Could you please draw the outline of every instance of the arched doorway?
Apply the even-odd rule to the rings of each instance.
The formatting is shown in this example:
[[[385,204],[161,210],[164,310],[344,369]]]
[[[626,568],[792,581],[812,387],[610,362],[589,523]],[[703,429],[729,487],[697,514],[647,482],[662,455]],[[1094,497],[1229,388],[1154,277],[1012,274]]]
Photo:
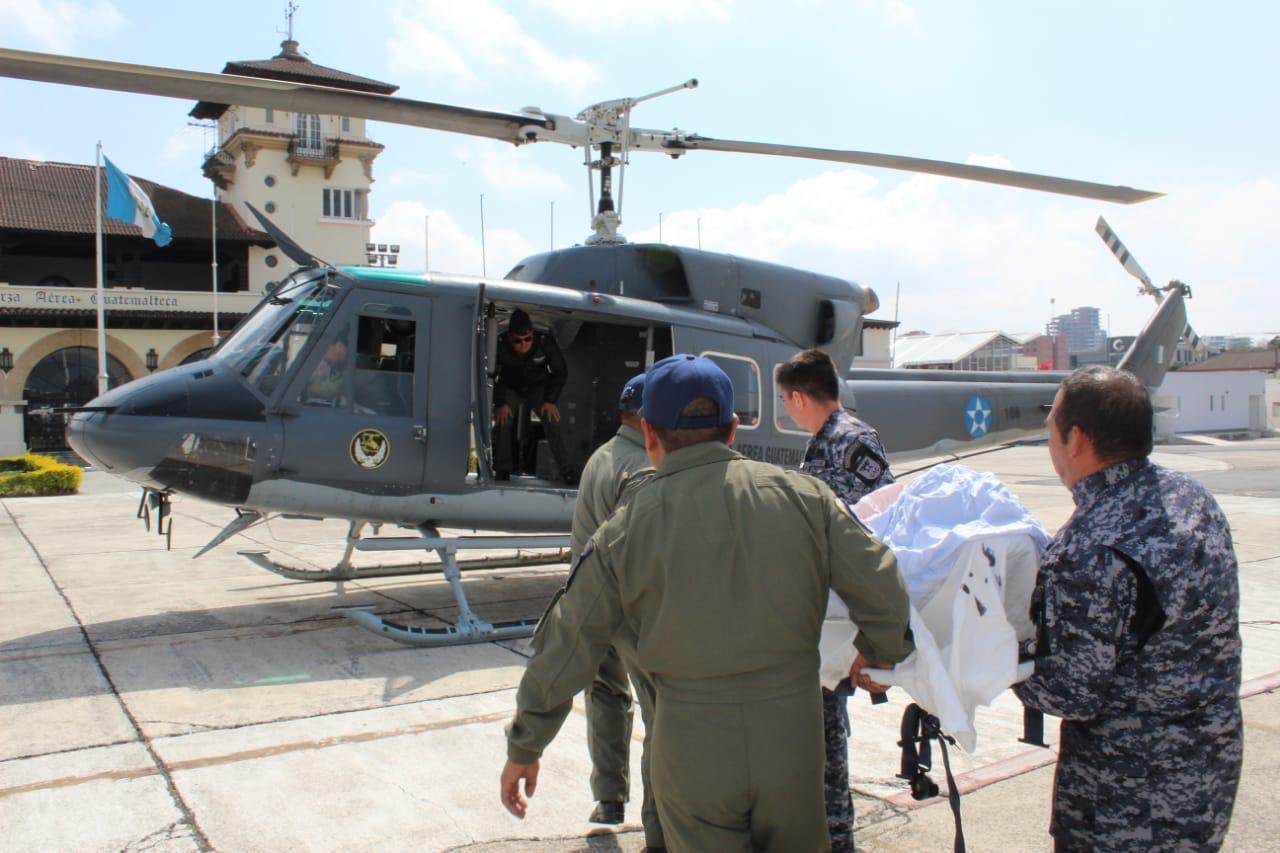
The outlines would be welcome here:
[[[179,365],[187,365],[207,358],[213,352],[213,347],[207,347],[194,352],[182,359]]]
[[[58,413],[39,414],[39,410],[51,407],[80,406],[97,396],[97,349],[76,346],[60,349],[41,359],[29,374],[23,391],[27,406],[24,424],[26,446],[33,452],[49,452],[66,450],[65,427],[69,415]],[[108,352],[107,361],[108,387],[112,388],[131,381],[133,377],[119,360]]]

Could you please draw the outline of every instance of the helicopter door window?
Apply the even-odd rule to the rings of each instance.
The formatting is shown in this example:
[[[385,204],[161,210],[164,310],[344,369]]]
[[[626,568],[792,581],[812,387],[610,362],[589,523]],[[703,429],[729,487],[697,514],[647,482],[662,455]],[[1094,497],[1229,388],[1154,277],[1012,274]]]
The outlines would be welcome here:
[[[359,413],[407,417],[413,412],[413,378],[415,362],[416,321],[408,319],[388,319],[383,317],[359,316],[355,361],[355,409]]]
[[[762,417],[761,409],[762,391],[759,367],[754,360],[744,357],[709,351],[701,354],[713,361],[724,370],[732,382],[734,391],[735,412],[739,419],[739,429],[749,430],[758,428]]]

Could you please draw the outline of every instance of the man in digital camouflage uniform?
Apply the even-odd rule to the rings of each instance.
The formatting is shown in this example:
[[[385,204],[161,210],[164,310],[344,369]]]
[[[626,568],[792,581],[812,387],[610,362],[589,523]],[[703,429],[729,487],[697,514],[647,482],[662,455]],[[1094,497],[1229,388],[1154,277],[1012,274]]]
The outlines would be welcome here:
[[[585,695],[588,746],[592,761],[591,788],[597,804],[589,817],[593,823],[622,824],[625,817],[624,803],[629,799],[629,752],[633,721],[632,695],[627,675],[634,681],[647,734],[652,731],[654,690],[650,681],[634,667],[634,648],[619,654],[620,649],[610,648]],[[639,412],[642,404],[645,376],[642,372],[628,381],[621,392],[618,409],[621,423],[617,433],[594,452],[582,471],[572,525],[571,554],[575,561],[583,552],[592,535],[624,499],[653,475],[653,468],[645,451]],[[650,747],[646,736],[641,763],[643,794],[641,814],[647,848],[656,850],[665,847],[649,777]]]
[[[541,755],[570,711],[572,696],[590,682],[612,641],[636,647],[639,667],[652,678],[658,694],[651,770],[667,848],[676,851],[740,850],[819,851],[830,848],[822,798],[822,738],[818,643],[830,588],[840,594],[858,623],[856,675],[868,661],[891,666],[911,653],[907,593],[891,551],[861,527],[826,485],[810,477],[742,457],[729,448],[737,426],[731,382],[711,360],[677,354],[656,364],[647,374],[641,426],[656,475],[600,527],[575,565],[563,593],[545,616],[543,647],[531,658],[517,694],[517,714],[508,729],[508,761],[501,775],[501,800],[510,813],[521,816],[534,789]]]
[[[786,411],[796,424],[811,434],[800,470],[821,479],[850,507],[872,490],[894,482],[882,443],[876,430],[844,409],[840,402],[838,373],[830,357],[818,349],[799,353],[777,369],[776,378]],[[853,852],[855,812],[849,783],[847,703],[853,687],[842,683],[836,690],[822,689],[826,752],[824,775],[827,822],[835,853]]]
[[[1076,371],[1062,383],[1047,421],[1050,457],[1059,476],[1072,493],[1077,509],[1046,550],[1032,600],[1032,615],[1038,625],[1034,674],[1014,689],[1025,705],[1062,718],[1051,830],[1058,851],[1211,851],[1220,848],[1229,823],[1241,769],[1242,728],[1239,698],[1241,642],[1238,631],[1238,571],[1227,521],[1207,490],[1184,475],[1151,463],[1152,408],[1147,390],[1131,373],[1093,365]]]

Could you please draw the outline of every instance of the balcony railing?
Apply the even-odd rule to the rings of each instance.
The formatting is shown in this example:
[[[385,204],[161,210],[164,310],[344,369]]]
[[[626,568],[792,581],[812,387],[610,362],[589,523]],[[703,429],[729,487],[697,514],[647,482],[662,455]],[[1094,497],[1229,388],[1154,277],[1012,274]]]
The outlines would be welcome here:
[[[295,136],[290,139],[288,146],[288,160],[293,161],[306,161],[323,163],[328,162],[335,162],[339,159],[337,139],[328,138],[319,139],[311,136]]]

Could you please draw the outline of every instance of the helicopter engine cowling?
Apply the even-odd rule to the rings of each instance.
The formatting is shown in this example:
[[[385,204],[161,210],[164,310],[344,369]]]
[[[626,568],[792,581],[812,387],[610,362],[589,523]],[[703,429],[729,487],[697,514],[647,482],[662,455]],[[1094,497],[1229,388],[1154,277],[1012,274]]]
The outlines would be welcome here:
[[[689,307],[752,321],[802,348],[821,347],[840,364],[850,364],[858,350],[862,317],[878,308],[880,302],[872,289],[847,280],[747,258],[664,244],[608,244],[576,247],[529,256],[507,273],[507,279],[560,286],[582,291],[605,293]]]

